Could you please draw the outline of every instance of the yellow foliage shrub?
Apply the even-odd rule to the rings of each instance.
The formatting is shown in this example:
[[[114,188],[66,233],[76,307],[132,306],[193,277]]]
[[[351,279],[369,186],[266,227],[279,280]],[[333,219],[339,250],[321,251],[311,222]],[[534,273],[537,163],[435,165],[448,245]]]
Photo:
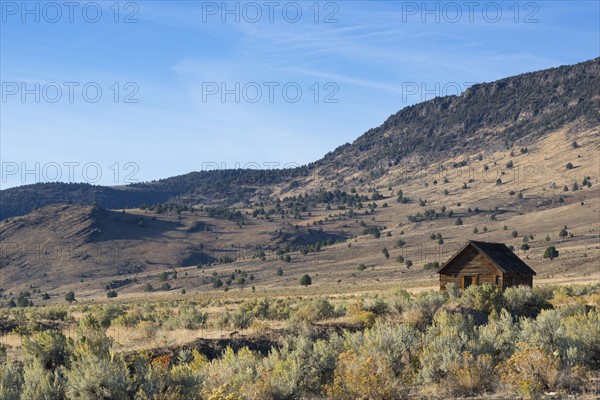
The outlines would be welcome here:
[[[346,399],[350,400],[359,398],[372,399],[393,399],[400,395],[395,384],[396,379],[391,368],[387,365],[378,362],[372,357],[359,354],[352,350],[340,354],[334,377],[333,383],[325,386],[325,391],[328,396],[337,399]]]
[[[552,390],[556,384],[559,372],[559,361],[558,357],[548,354],[537,348],[525,348],[525,349],[515,352],[508,360],[499,367],[501,374],[501,381],[513,390],[519,392],[523,397],[528,399],[535,398],[541,393],[546,390]]]
[[[466,394],[476,393],[491,390],[494,379],[494,364],[492,356],[488,354],[480,355],[476,357],[469,352],[462,352],[462,361],[452,364],[449,371],[450,377],[449,381],[452,386],[451,391],[457,393]]]

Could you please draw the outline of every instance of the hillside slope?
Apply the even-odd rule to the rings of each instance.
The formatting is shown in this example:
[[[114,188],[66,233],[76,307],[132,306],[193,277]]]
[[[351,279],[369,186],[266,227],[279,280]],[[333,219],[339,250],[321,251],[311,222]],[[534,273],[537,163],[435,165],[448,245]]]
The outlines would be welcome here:
[[[312,195],[282,197],[280,201],[249,204],[240,208],[199,207],[193,209],[172,205],[123,210],[108,210],[97,207],[74,205],[53,205],[38,209],[29,214],[0,221],[0,288],[5,289],[4,302],[21,291],[47,291],[59,302],[66,290],[74,290],[81,299],[104,297],[107,287],[117,290],[121,296],[141,296],[150,284],[158,295],[177,293],[184,288],[188,293],[255,289],[257,295],[274,291],[282,294],[297,290],[300,277],[308,272],[313,278],[311,293],[375,290],[398,285],[409,287],[435,286],[437,277],[430,263],[446,261],[468,239],[506,243],[537,272],[535,283],[587,282],[600,280],[597,266],[600,262],[600,178],[599,174],[600,128],[579,131],[568,127],[548,133],[528,146],[486,153],[465,154],[410,171],[398,165],[368,185],[347,191],[320,191]],[[550,261],[542,256],[548,246],[556,246],[560,256]],[[33,298],[35,305],[41,301],[39,292]]]
[[[406,157],[416,158],[424,165],[440,159],[484,150],[495,151],[514,145],[527,145],[547,133],[576,122],[571,128],[586,129],[600,125],[600,57],[588,62],[519,75],[488,83],[474,85],[459,96],[442,97],[405,108],[390,117],[380,126],[365,133],[352,143],[340,147],[315,164],[335,170],[343,168],[384,172],[387,168],[398,164]]]

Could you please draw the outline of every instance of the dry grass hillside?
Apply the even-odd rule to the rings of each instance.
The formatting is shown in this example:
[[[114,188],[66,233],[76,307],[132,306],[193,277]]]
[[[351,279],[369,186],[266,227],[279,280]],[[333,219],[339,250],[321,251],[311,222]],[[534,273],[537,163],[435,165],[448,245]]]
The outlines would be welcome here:
[[[238,295],[241,290],[246,296],[337,293],[379,290],[394,286],[416,288],[435,287],[437,278],[433,262],[443,263],[468,239],[507,243],[538,273],[533,283],[597,282],[600,278],[600,207],[599,158],[600,144],[598,128],[582,130],[567,127],[548,134],[527,148],[515,147],[501,151],[479,152],[421,167],[416,164],[397,165],[382,177],[368,184],[357,183],[354,189],[364,200],[353,206],[309,202],[308,207],[293,216],[282,196],[281,211],[275,212],[276,203],[252,203],[234,210],[201,208],[175,211],[142,209],[108,210],[97,207],[73,205],[54,205],[36,210],[25,216],[6,219],[0,225],[2,248],[0,284],[6,300],[22,291],[33,291],[32,300],[40,305],[42,292],[50,294],[50,302],[63,302],[65,291],[73,290],[79,300],[105,298],[107,289],[116,290],[120,297],[179,295],[180,291],[209,293],[213,296]],[[329,187],[317,177],[302,189],[285,195],[313,192],[319,187]],[[552,260],[542,258],[548,245],[559,249],[559,257]],[[312,287],[304,288],[298,284],[303,273],[312,276]],[[568,233],[564,238],[558,235],[563,228]],[[526,242],[529,248],[526,252],[520,248]],[[282,187],[272,186],[275,195]]]

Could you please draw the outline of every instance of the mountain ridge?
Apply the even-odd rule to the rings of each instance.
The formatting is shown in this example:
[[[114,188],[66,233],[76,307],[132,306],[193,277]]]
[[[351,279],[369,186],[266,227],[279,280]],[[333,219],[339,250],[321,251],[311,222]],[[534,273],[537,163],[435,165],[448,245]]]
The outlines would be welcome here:
[[[490,151],[509,147],[515,144],[526,145],[548,132],[573,123],[577,129],[586,129],[600,124],[600,57],[585,62],[517,75],[492,82],[473,85],[460,95],[440,97],[404,108],[389,117],[380,126],[370,129],[351,143],[347,143],[326,154],[319,160],[297,168],[277,170],[223,170],[194,172],[158,180],[119,187],[96,186],[84,183],[39,183],[0,190],[0,219],[26,214],[35,208],[52,204],[73,203],[114,208],[138,207],[143,204],[173,202],[189,204],[219,204],[228,206],[259,200],[266,200],[274,195],[301,189],[311,180],[333,182],[339,188],[367,182],[382,176],[391,168],[404,161],[424,165],[440,159],[475,151]]]

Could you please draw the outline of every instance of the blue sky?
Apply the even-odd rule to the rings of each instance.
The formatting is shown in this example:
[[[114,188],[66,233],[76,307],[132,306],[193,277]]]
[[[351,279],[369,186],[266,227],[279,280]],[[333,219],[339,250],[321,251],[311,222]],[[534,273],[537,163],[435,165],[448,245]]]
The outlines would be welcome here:
[[[152,180],[204,169],[216,168],[292,166],[312,162],[343,143],[350,142],[400,109],[438,95],[455,94],[475,82],[488,82],[515,74],[584,61],[600,55],[599,1],[480,2],[470,7],[468,2],[324,1],[275,2],[115,1],[81,2],[71,8],[63,2],[25,2],[1,1],[0,76],[2,82],[0,156],[2,163],[1,188],[44,181],[80,181],[108,185]]]

